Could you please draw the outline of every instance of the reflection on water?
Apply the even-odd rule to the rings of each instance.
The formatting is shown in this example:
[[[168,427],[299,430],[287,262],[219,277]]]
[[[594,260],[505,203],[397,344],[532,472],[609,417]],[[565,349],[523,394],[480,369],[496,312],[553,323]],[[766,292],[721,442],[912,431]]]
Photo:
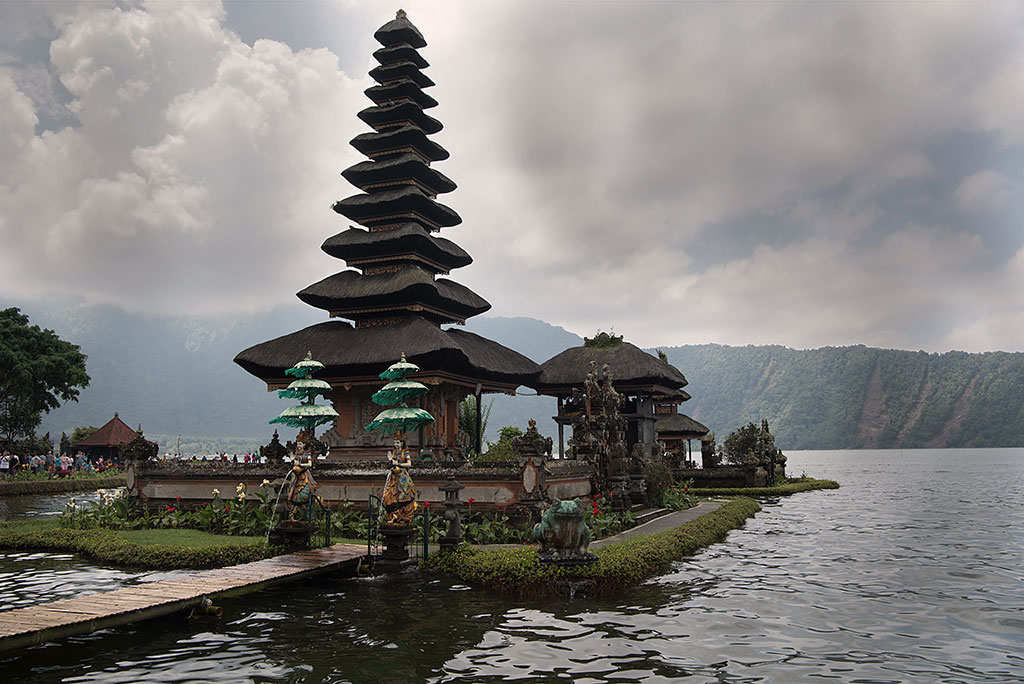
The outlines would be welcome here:
[[[65,510],[67,504],[73,497],[79,505],[87,506],[99,500],[99,494],[95,491],[88,492],[66,493],[57,494],[0,497],[0,521],[38,517],[52,517]]]
[[[764,511],[723,542],[675,565],[669,573],[614,600],[515,601],[435,580],[319,580],[224,601],[225,619],[193,625],[174,617],[28,649],[2,661],[5,673],[34,681],[105,682],[495,682],[499,681],[650,682],[1024,682],[1024,450],[993,450],[806,452],[790,454],[790,470],[839,479],[843,488],[763,502]],[[59,593],[76,582],[111,585],[147,578],[87,567],[70,558],[42,561],[37,553],[0,561],[0,603],[13,599],[2,587],[16,575],[28,602],[50,583]]]

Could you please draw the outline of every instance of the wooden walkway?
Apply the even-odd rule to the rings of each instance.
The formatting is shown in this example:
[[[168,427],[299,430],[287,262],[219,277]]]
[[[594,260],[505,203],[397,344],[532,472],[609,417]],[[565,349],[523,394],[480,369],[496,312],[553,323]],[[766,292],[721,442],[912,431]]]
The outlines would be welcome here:
[[[365,545],[336,544],[327,548],[297,552],[241,565],[197,572],[177,578],[146,583],[12,610],[0,611],[0,651],[10,650],[186,610],[200,604],[204,598],[217,599],[253,592],[270,586],[336,570],[347,564],[354,565],[367,554]]]

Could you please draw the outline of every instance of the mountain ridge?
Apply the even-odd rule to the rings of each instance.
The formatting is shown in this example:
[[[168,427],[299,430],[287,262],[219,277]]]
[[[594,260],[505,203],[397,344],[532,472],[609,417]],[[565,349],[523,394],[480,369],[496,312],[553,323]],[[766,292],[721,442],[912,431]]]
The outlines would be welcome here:
[[[1024,446],[1024,404],[1018,396],[1024,384],[1024,352],[948,352],[941,354],[872,348],[861,345],[800,350],[778,345],[735,346],[706,344],[657,347],[687,376],[692,399],[679,409],[714,430],[719,439],[749,421],[767,417],[782,449],[907,448],[945,446]],[[165,317],[126,313],[114,307],[15,302],[32,322],[83,348],[92,382],[76,403],[67,403],[44,417],[40,430],[56,437],[80,425],[103,425],[116,411],[133,427],[140,424],[148,434],[266,443],[274,430],[267,424],[286,404],[231,361],[241,349],[321,321],[322,313],[300,306],[281,307],[270,312],[229,317]],[[561,327],[528,317],[478,316],[463,328],[508,346],[539,363],[584,340]],[[505,424],[525,428],[530,417],[536,419],[541,433],[555,438],[555,400],[521,387],[516,397],[495,395],[487,433],[490,441]]]

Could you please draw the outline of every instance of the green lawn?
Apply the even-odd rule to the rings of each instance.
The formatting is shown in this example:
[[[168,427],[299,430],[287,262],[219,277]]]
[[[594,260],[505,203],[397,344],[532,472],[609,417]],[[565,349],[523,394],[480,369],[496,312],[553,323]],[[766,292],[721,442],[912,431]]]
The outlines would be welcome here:
[[[265,536],[237,536],[219,535],[203,531],[188,529],[141,529],[139,530],[118,530],[117,535],[129,542],[142,545],[162,545],[199,548],[226,546],[235,546],[265,543]]]

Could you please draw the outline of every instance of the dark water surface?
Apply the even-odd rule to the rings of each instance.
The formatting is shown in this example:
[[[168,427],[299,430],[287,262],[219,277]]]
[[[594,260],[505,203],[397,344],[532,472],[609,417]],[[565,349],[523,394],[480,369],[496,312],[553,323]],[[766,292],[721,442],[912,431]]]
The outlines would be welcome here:
[[[179,618],[158,620],[28,649],[0,660],[5,681],[46,682],[580,682],[1024,682],[1024,449],[983,449],[790,453],[789,472],[838,479],[843,488],[763,501],[764,511],[721,543],[675,565],[669,573],[614,600],[516,601],[440,581],[317,580],[223,601],[224,619],[192,625]],[[69,556],[10,554],[0,557],[0,609],[87,591],[101,591],[158,576],[92,567]]]

